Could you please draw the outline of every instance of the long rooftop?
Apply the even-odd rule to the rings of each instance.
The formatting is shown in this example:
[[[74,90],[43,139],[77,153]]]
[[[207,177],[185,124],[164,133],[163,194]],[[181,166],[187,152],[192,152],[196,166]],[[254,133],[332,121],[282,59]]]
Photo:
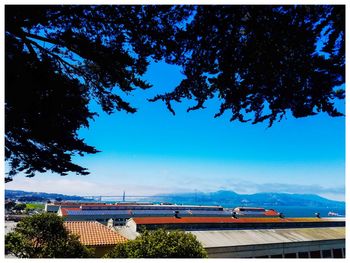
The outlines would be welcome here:
[[[246,246],[249,245],[259,245],[283,243],[304,242],[310,241],[333,240],[345,239],[345,227],[327,227],[323,228],[299,228],[277,229],[260,229],[238,230],[201,231],[188,231],[195,235],[198,240],[202,243],[205,248],[214,247]]]
[[[79,208],[61,208],[61,212],[63,216],[84,216],[103,215],[107,215],[116,216],[123,215],[132,217],[137,216],[174,216],[174,210],[157,210],[149,209],[135,210],[131,209],[125,210],[126,209],[120,210],[107,210],[109,209],[103,210],[83,210]],[[201,210],[180,210],[178,215],[185,216],[210,216],[208,215],[217,216],[224,216],[228,217],[232,215],[231,211],[221,210],[223,211]]]
[[[145,225],[150,224],[189,224],[194,223],[192,224],[205,223],[244,223],[291,223],[314,222],[329,222],[340,221],[338,220],[334,220],[331,218],[271,218],[256,218],[258,217],[250,218],[243,218],[221,217],[183,217],[179,218],[173,217],[134,217],[133,220],[136,224],[141,224]]]

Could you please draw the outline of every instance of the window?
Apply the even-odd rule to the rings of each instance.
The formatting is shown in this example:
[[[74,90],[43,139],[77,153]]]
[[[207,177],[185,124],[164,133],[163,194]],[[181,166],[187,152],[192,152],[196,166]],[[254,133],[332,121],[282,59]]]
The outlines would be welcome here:
[[[342,254],[342,249],[333,249],[333,254],[334,258],[342,258],[343,257]]]
[[[311,251],[310,253],[310,257],[313,258],[321,258],[321,254],[319,250],[317,251]]]
[[[308,252],[299,252],[298,255],[299,258],[309,258],[309,256]]]
[[[322,253],[322,257],[325,258],[331,258],[331,250],[323,250]]]
[[[286,255],[285,253],[285,258],[296,258],[296,253],[287,253]]]
[[[271,258],[282,258],[282,255],[280,254],[278,255],[271,255]]]

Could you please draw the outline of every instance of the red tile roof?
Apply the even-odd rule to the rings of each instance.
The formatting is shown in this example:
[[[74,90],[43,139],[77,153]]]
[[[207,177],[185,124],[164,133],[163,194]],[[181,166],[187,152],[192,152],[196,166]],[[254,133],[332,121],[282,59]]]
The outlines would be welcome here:
[[[55,202],[53,203],[48,203],[48,205],[60,205],[58,206],[65,205],[74,206],[89,205],[96,205],[96,203],[90,202]],[[104,203],[98,203],[102,205],[102,204],[106,204]]]
[[[322,219],[316,218],[290,218],[286,219],[278,218],[238,218],[238,219],[227,217],[184,217],[180,218],[170,217],[138,217],[132,218],[136,224],[180,224],[184,223],[188,224],[195,223],[270,223],[293,222],[318,222],[327,221]]]
[[[119,243],[125,242],[128,240],[113,230],[105,226],[100,223],[91,221],[65,221],[64,225],[68,231],[79,236],[80,242],[85,245],[95,246],[102,245],[115,245]]]
[[[264,215],[267,216],[277,216],[280,214],[276,211],[271,209],[272,210],[269,210],[265,211]]]
[[[104,204],[96,203],[92,203],[90,204],[83,204],[83,206],[87,206],[91,207],[89,206],[96,207],[113,207],[118,205],[110,204]]]

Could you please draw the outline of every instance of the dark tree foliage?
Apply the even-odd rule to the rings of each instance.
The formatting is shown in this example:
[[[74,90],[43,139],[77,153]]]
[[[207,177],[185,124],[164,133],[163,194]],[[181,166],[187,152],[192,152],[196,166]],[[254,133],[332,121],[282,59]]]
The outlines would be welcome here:
[[[86,169],[72,162],[71,157],[75,154],[82,155],[96,153],[96,149],[86,144],[83,139],[78,138],[77,131],[82,127],[87,127],[95,114],[88,109],[89,100],[94,100],[101,105],[102,109],[109,114],[117,110],[133,113],[137,110],[122,98],[122,93],[127,94],[136,89],[146,89],[152,86],[141,79],[147,68],[149,58],[161,59],[175,34],[175,24],[182,20],[188,12],[186,7],[159,6],[160,7],[144,6],[6,6],[5,13],[6,44],[5,97],[5,156],[11,168],[5,180],[9,182],[16,173],[23,171],[30,177],[37,172],[51,171],[64,175],[71,171],[83,175],[89,174]]]
[[[5,237],[5,249],[7,254],[12,254],[20,258],[85,258],[94,256],[93,250],[89,249],[80,243],[77,236],[70,234],[64,227],[62,218],[54,214],[43,213],[38,215],[27,217],[20,221],[13,232],[8,233]]]
[[[7,201],[9,202],[5,202],[5,208],[6,210],[10,210],[14,208],[16,205],[17,204],[13,201]]]
[[[71,161],[71,157],[76,154],[97,153],[96,149],[77,136],[77,131],[82,127],[87,127],[95,114],[87,108],[91,100],[96,101],[107,114],[122,110],[133,114],[137,110],[122,97],[137,89],[146,89],[152,87],[142,79],[150,60],[164,60],[168,63],[182,66],[185,79],[171,92],[159,95],[149,101],[163,100],[174,115],[171,103],[191,99],[198,101],[189,111],[203,108],[206,101],[217,96],[222,101],[215,118],[227,111],[231,112],[231,120],[258,122],[269,121],[270,125],[279,120],[289,111],[296,117],[311,116],[321,111],[333,116],[342,116],[334,106],[334,99],[344,99],[345,91],[339,87],[345,82],[345,6],[309,6],[5,6],[5,50],[6,54],[5,69],[5,156],[11,168],[6,179],[10,181],[15,174],[22,171],[31,177],[37,172],[50,171],[65,175],[69,172],[85,175],[89,171]]]
[[[345,91],[333,87],[342,85],[345,81],[345,6],[198,6],[192,22],[182,31],[175,36],[182,55],[172,62],[183,66],[185,78],[172,92],[156,97],[150,101],[164,100],[172,114],[171,101],[179,102],[184,99],[195,99],[198,103],[187,111],[203,108],[205,100],[218,96],[222,103],[219,111],[214,117],[220,116],[226,111],[231,111],[232,116],[231,121],[238,120],[242,122],[249,121],[256,123],[269,119],[270,127],[275,120],[280,120],[289,109],[295,118],[313,115],[321,111],[333,116],[343,116],[335,108],[333,103],[335,98],[344,99]],[[318,51],[316,47],[318,42],[325,42]],[[245,116],[252,116],[247,120]]]
[[[24,203],[19,203],[15,205],[13,209],[13,210],[18,211],[25,210],[26,206],[26,204]]]

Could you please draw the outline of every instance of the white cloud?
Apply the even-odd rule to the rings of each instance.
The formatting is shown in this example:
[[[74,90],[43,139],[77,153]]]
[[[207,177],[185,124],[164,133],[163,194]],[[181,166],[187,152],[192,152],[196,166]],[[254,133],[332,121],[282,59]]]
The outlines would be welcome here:
[[[150,195],[159,193],[176,192],[182,192],[186,189],[179,187],[170,188],[149,184],[138,184],[137,182],[134,184],[125,184],[105,181],[101,182],[94,182],[88,181],[86,177],[75,178],[73,177],[49,176],[46,178],[32,177],[34,178],[18,177],[15,177],[14,181],[10,182],[5,185],[6,189],[19,190],[37,192],[58,193],[72,195],[82,195],[86,196],[99,195],[113,195],[118,196],[122,195],[124,190],[126,191],[127,195]]]
[[[278,192],[282,193],[303,194],[315,194],[327,198],[334,200],[345,201],[345,187],[343,186],[326,187],[315,184],[296,184],[274,183],[256,183],[249,181],[228,181],[227,184],[220,188],[230,190],[231,190],[241,194],[249,194],[263,192]]]

